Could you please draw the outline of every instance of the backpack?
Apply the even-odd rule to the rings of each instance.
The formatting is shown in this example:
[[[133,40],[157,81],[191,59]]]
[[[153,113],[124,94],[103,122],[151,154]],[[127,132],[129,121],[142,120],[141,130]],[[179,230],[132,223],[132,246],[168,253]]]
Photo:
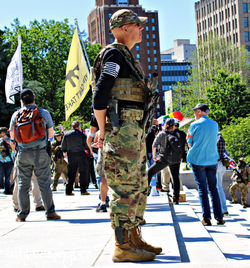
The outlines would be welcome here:
[[[42,116],[40,115],[38,107],[34,107],[36,108],[28,108],[20,109],[16,117],[16,121],[14,125],[14,134],[15,140],[19,143],[29,143],[37,140],[41,140],[45,137],[46,131],[46,129],[44,121]]]
[[[180,133],[175,131],[173,132],[167,132],[166,141],[166,148],[164,156],[164,160],[170,165],[180,163],[182,158],[183,153],[181,144],[181,140]]]

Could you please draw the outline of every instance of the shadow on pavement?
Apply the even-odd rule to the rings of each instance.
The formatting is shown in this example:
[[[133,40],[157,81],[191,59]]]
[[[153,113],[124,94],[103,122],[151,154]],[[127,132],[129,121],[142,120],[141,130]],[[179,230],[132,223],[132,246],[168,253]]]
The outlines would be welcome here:
[[[230,254],[224,253],[225,257],[229,259],[240,260],[250,260],[250,255],[240,254]]]
[[[83,224],[98,223],[110,222],[110,219],[62,219],[59,221],[63,222],[67,222],[73,224]]]

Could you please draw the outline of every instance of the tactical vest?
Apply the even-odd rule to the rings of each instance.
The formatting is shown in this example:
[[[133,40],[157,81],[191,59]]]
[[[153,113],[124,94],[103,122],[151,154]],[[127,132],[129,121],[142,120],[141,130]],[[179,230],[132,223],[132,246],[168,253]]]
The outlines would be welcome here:
[[[101,51],[98,55],[93,66],[90,71],[91,75],[91,79],[92,89],[93,93],[95,91],[95,87],[101,73],[101,64],[104,54],[106,50],[112,48],[116,48],[120,51],[129,67],[131,68],[133,76],[132,78],[116,78],[115,83],[111,91],[110,95],[110,99],[113,98],[119,101],[119,100],[133,102],[144,103],[146,99],[144,75],[141,66],[135,60],[133,56],[129,50],[122,44],[114,43],[107,46],[103,49]],[[124,107],[121,111],[120,120],[142,120],[143,116],[143,110],[139,109],[133,109]]]

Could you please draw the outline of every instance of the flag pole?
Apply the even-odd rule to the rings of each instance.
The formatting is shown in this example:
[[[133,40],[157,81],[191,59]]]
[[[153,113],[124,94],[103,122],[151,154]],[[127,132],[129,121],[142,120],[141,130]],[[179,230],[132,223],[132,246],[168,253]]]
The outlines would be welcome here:
[[[78,35],[81,41],[84,51],[84,55],[87,61],[88,68],[90,71],[90,64],[86,50],[84,42],[82,38],[81,32],[79,27],[77,18],[75,18],[75,24],[77,28],[78,31]]]

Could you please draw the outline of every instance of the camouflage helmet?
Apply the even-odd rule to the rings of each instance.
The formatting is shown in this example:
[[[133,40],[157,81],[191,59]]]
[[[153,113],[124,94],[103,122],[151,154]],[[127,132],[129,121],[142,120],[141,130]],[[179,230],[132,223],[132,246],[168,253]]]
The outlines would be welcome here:
[[[62,134],[60,130],[56,130],[54,136],[61,136]]]
[[[111,30],[117,27],[120,27],[124,25],[137,23],[136,24],[140,25],[144,24],[147,20],[149,18],[145,17],[138,17],[136,13],[131,10],[127,9],[120,9],[113,14],[109,21],[110,27]]]

